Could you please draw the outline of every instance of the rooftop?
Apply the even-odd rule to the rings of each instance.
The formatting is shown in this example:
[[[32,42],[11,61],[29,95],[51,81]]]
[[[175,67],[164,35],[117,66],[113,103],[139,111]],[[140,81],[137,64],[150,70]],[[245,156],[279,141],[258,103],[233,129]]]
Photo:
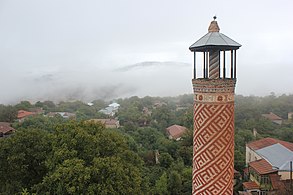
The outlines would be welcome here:
[[[293,161],[293,151],[290,150],[282,145],[278,143],[258,150],[255,151],[264,158],[276,169],[283,171],[290,171],[290,161]]]
[[[172,136],[173,139],[177,139],[181,137],[186,131],[186,127],[185,127],[178,125],[173,125],[167,128],[166,129],[166,130],[170,136]]]
[[[262,114],[262,116],[268,119],[273,121],[274,120],[282,120],[282,118],[275,114],[271,112],[268,114]]]
[[[117,108],[115,107],[120,107],[120,104],[119,104],[115,102],[110,104],[109,103],[109,107],[112,107]]]
[[[248,147],[254,150],[258,150],[275,144],[278,143],[282,145],[288,149],[292,151],[293,151],[293,143],[288,142],[272,138],[264,138],[259,140],[253,141],[247,144],[247,148]]]
[[[243,187],[247,190],[259,189],[260,188],[258,184],[252,181],[250,182],[245,182],[243,183]]]
[[[13,132],[15,129],[10,126],[10,123],[4,122],[0,122],[0,135],[1,133],[4,134],[11,132]]]
[[[219,49],[223,51],[224,50],[230,50],[235,49],[233,50],[240,49],[238,48],[242,46],[241,45],[227,36],[219,32],[220,29],[218,25],[217,21],[215,21],[216,17],[214,17],[214,21],[212,21],[209,27],[208,31],[209,32],[189,47],[190,50],[193,51],[204,51],[208,49]]]
[[[273,189],[284,189],[285,187],[284,183],[281,181],[280,182],[280,178],[281,176],[277,174],[271,174],[269,175],[272,185]]]
[[[250,168],[251,167],[260,174],[262,175],[272,173],[277,172],[277,170],[274,170],[271,164],[266,161],[265,159],[259,159],[261,160],[257,160],[249,163]]]
[[[111,107],[109,106],[103,109],[99,110],[99,112],[107,115],[111,115],[114,114],[114,107]]]
[[[17,118],[20,119],[21,119],[28,116],[35,115],[36,113],[35,112],[31,112],[23,110],[19,110],[18,113]]]

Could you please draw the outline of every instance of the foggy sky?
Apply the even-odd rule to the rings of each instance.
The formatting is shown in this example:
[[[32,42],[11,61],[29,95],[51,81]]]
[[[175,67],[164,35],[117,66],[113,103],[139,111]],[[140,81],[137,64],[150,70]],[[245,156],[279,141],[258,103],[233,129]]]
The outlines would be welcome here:
[[[214,0],[206,1],[184,0],[0,0],[0,66],[1,70],[0,83],[0,103],[14,103],[20,100],[52,100],[56,101],[78,99],[85,101],[102,98],[107,99],[132,96],[171,96],[193,92],[191,86],[193,55],[188,49],[190,45],[207,33],[208,26],[215,14],[222,33],[233,39],[243,46],[238,50],[237,63],[237,78],[236,93],[246,95],[267,95],[271,92],[292,94],[293,70],[293,25],[292,18],[293,2],[289,0],[280,0],[238,1],[226,0],[218,1]]]

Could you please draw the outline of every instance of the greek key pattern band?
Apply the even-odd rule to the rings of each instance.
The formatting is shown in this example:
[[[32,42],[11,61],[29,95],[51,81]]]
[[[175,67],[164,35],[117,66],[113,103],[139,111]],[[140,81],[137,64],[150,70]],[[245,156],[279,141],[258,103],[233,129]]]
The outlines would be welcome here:
[[[194,101],[194,124],[193,147],[193,167],[192,180],[193,190],[192,194],[201,195],[217,194],[218,195],[233,195],[234,161],[234,92],[235,80],[202,80],[193,80],[194,91],[195,95]]]

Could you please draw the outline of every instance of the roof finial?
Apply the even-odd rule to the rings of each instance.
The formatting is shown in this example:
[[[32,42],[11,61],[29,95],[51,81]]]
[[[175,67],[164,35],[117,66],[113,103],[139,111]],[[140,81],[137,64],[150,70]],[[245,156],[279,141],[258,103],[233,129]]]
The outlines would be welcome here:
[[[216,14],[213,18],[214,19],[211,23],[208,29],[208,32],[219,32],[220,29],[218,25],[216,20],[217,18]]]

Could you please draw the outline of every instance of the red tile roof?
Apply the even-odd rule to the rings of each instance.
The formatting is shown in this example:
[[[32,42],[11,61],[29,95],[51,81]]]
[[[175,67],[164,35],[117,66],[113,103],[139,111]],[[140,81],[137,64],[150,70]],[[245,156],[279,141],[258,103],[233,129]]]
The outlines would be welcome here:
[[[282,145],[288,149],[292,151],[293,151],[293,143],[288,142],[272,138],[264,138],[262,139],[248,143],[247,146],[252,149],[255,150],[261,149],[278,143]]]
[[[243,185],[244,189],[248,190],[259,189],[260,188],[258,184],[254,182],[250,181],[252,182],[244,182]]]
[[[19,110],[18,113],[17,118],[20,119],[21,119],[28,116],[35,115],[36,113],[35,112],[31,112],[23,110]]]
[[[284,184],[281,180],[280,178],[281,176],[277,174],[271,174],[269,175],[272,185],[272,186],[274,190],[279,189],[285,189],[285,185]]]
[[[167,133],[174,139],[177,139],[181,137],[186,131],[187,130],[186,127],[185,127],[178,125],[173,125],[167,128],[166,129]]]
[[[0,133],[5,134],[9,133],[10,132],[15,131],[15,129],[10,126],[10,123],[4,122],[0,122]]]
[[[249,163],[249,167],[253,168],[256,171],[261,175],[264,175],[265,174],[277,172],[279,170],[275,170],[273,169],[271,164],[269,163],[264,159],[259,159],[261,160],[257,160]]]
[[[0,122],[0,126],[10,126],[12,125],[8,122]]]
[[[282,118],[275,114],[271,112],[268,114],[262,114],[262,116],[268,119],[273,121],[276,120],[282,120]]]

